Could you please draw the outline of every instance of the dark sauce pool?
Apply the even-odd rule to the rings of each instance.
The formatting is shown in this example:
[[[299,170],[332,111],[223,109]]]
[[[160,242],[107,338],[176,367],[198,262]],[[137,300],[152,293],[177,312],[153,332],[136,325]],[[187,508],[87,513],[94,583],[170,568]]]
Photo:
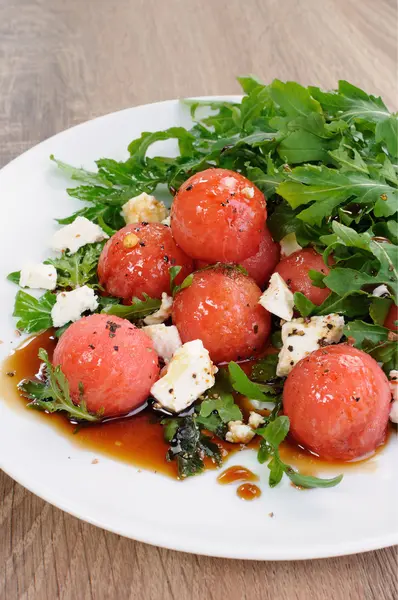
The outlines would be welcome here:
[[[63,434],[73,439],[74,443],[101,455],[106,455],[144,469],[177,478],[176,462],[167,462],[166,457],[168,446],[163,437],[163,428],[154,412],[147,408],[135,415],[112,420],[99,424],[77,426],[69,421],[64,415],[57,413],[49,414],[32,410],[32,417],[46,419]],[[0,376],[0,388],[5,399],[17,409],[25,406],[27,402],[19,393],[17,385],[21,380],[32,378],[40,371],[40,361],[37,355],[39,348],[45,348],[51,358],[56,343],[50,331],[37,336],[29,338],[6,359],[1,367]],[[350,468],[361,466],[371,471],[375,470],[376,464],[371,458],[382,450],[385,444],[378,449],[373,455],[359,461],[349,463],[324,461],[288,439],[279,447],[282,460],[296,468],[303,474],[317,476],[319,472],[330,471],[337,474]],[[243,449],[243,446],[222,441],[217,438],[216,442],[220,447],[224,458]],[[241,397],[237,399],[245,418],[252,409],[248,400]],[[240,477],[243,473],[234,472],[237,481],[256,481],[256,474],[251,478]],[[249,491],[245,489],[249,498],[260,495],[255,490]],[[257,449],[257,443],[254,439],[247,447]],[[208,459],[205,463],[207,468],[216,468]],[[232,471],[219,483],[226,483]]]

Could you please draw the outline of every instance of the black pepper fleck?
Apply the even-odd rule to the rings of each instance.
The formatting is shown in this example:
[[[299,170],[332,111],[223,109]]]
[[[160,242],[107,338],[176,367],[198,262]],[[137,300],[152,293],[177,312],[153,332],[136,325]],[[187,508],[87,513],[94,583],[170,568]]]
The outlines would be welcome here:
[[[169,394],[172,394],[174,390],[172,389],[174,388],[171,388],[168,390]]]
[[[258,332],[258,330],[259,328],[257,324],[256,323],[253,327],[253,331],[256,335]]]
[[[141,247],[145,247],[146,244],[144,243],[146,242],[140,241],[139,244]]]
[[[291,353],[293,350],[293,346],[289,345],[288,348],[288,349]]]
[[[196,379],[197,376],[194,372],[192,375],[192,378]]]
[[[192,190],[193,186],[191,183],[190,186],[189,184],[186,188],[186,191],[188,191]]]
[[[14,377],[16,373],[16,371],[9,371],[11,372],[7,372],[6,375],[9,377]]]
[[[90,347],[93,351],[95,349],[94,345],[90,344],[89,345],[89,349]]]
[[[115,351],[118,351],[119,350],[119,346],[115,345],[114,348]]]
[[[294,361],[290,361],[290,365],[293,366],[294,365]]]
[[[329,330],[333,329],[333,325],[329,323],[326,325]]]
[[[169,257],[166,255],[163,256],[163,261],[166,263],[170,262],[169,261]]]

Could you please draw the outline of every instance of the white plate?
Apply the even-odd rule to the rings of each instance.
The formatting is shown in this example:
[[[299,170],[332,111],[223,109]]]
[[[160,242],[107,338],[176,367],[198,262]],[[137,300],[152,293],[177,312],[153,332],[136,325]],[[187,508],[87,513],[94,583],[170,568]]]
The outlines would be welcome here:
[[[397,439],[392,439],[386,449],[364,468],[347,472],[342,483],[333,489],[297,491],[286,480],[274,490],[267,487],[268,468],[257,464],[254,452],[246,451],[233,457],[229,464],[245,464],[261,475],[262,497],[249,504],[239,500],[234,487],[216,485],[217,472],[210,472],[182,483],[104,457],[94,466],[91,461],[97,454],[81,449],[32,412],[0,401],[0,467],[18,482],[47,501],[84,520],[127,537],[178,550],[216,556],[246,559],[305,559],[347,554],[398,544],[397,496]],[[4,280],[6,274],[19,268],[28,260],[41,260],[48,255],[46,243],[55,227],[53,218],[70,214],[80,204],[67,196],[65,189],[70,184],[47,158],[52,153],[66,162],[92,168],[94,159],[105,156],[123,160],[129,142],[143,131],[153,131],[175,125],[190,126],[190,120],[186,110],[176,100],[139,107],[108,115],[70,129],[38,145],[5,167],[0,173],[0,193],[2,212],[0,226],[0,293],[2,312],[0,318],[0,358],[4,358],[18,341],[14,335],[15,324],[10,316],[16,287]],[[170,141],[155,149],[163,153],[173,152],[174,144]]]

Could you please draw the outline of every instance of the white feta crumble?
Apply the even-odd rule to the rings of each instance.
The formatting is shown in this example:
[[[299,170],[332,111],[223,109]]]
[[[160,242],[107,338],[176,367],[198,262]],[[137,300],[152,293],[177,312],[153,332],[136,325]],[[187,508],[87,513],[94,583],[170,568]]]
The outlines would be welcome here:
[[[268,288],[264,291],[259,300],[259,302],[265,309],[274,314],[287,321],[289,321],[293,318],[294,300],[294,296],[281,276],[277,273],[273,273],[270,279]]]
[[[155,325],[160,324],[167,320],[171,315],[172,312],[173,298],[166,293],[164,291],[162,294],[161,305],[159,309],[151,315],[144,318],[144,323],[147,325]]]
[[[170,227],[171,225],[171,219],[170,215],[168,216],[160,222],[162,223],[162,224],[167,226]]]
[[[84,311],[95,311],[98,307],[98,301],[93,289],[85,285],[68,292],[62,292],[57,295],[56,302],[52,309],[51,314],[54,327],[60,327],[71,321],[73,322],[78,320]]]
[[[392,401],[389,418],[394,423],[398,423],[398,370],[392,370],[389,374],[389,383],[392,396]]]
[[[73,222],[61,228],[54,234],[51,242],[51,246],[53,250],[61,252],[67,250],[69,250],[72,254],[87,244],[102,241],[110,237],[96,224],[84,217],[78,216]]]
[[[237,421],[230,421],[228,424],[228,431],[225,437],[226,441],[233,443],[240,443],[244,444],[248,443],[252,440],[255,435],[255,431],[248,425],[243,423],[243,422],[239,420]]]
[[[226,187],[230,190],[232,191],[236,188],[237,182],[238,181],[234,178],[236,177],[227,176],[221,179],[221,184]]]
[[[302,359],[321,347],[327,345],[339,342],[343,334],[344,322],[344,317],[333,313],[325,316],[316,316],[304,319],[302,318],[294,319],[282,325],[282,340],[283,346],[279,354],[277,369],[277,376],[284,376],[288,375],[295,365]]]
[[[161,222],[168,217],[168,211],[163,202],[159,201],[153,196],[144,192],[139,195],[128,200],[122,207],[122,214],[127,224],[142,222]]]
[[[251,199],[254,197],[254,188],[252,187],[246,187],[242,189],[242,193],[246,198]]]
[[[372,295],[376,297],[390,296],[390,293],[386,285],[382,284],[383,285],[378,286],[373,290]]]
[[[285,236],[280,240],[281,254],[283,258],[288,256],[302,249],[302,248],[298,243],[296,238],[296,234],[293,232]]]
[[[214,376],[218,369],[213,365],[208,352],[204,347],[201,340],[194,340],[186,343],[176,350],[172,358],[167,367],[166,373],[152,386],[151,391],[152,396],[156,399],[159,406],[172,412],[177,413],[187,408],[207,390],[213,386],[215,382]]]
[[[20,287],[27,287],[33,289],[40,289],[53,290],[56,288],[57,272],[53,265],[47,265],[43,263],[31,264],[24,266],[21,270],[19,283]]]
[[[176,326],[167,326],[163,324],[152,325],[143,327],[143,331],[153,340],[155,350],[159,356],[163,358],[165,362],[169,362],[175,352],[182,344],[178,330]]]
[[[262,425],[265,421],[265,418],[260,414],[256,412],[252,411],[251,410],[248,421],[248,425],[254,429],[256,429]]]

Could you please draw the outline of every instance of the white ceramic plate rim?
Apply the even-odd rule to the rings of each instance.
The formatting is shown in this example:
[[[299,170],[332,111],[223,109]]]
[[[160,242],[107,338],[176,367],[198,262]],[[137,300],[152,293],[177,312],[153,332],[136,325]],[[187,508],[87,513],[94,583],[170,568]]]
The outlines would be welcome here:
[[[248,546],[232,547],[219,538],[216,542],[200,537],[191,540],[170,528],[158,530],[150,528],[144,519],[141,523],[136,519],[133,527],[117,526],[102,516],[95,515],[87,509],[83,509],[80,504],[63,497],[48,485],[37,484],[32,478],[28,470],[16,465],[4,455],[0,457],[0,466],[7,474],[36,495],[78,518],[118,534],[144,542],[176,550],[229,558],[268,560],[289,560],[315,558],[343,555],[377,549],[393,545],[398,543],[398,529],[393,530],[393,523],[390,532],[382,535],[373,535],[342,543],[322,543],[312,544],[310,549],[304,545],[301,550],[298,544],[292,546],[291,550],[285,547],[277,548],[262,546]],[[167,111],[171,107],[175,106],[178,101],[171,100],[127,109],[99,117],[88,122],[77,125],[42,142],[7,164],[0,172],[0,181],[6,173],[17,169],[40,149],[48,149],[48,155],[52,150],[52,145],[67,133],[75,133],[87,126],[88,123],[99,123],[114,116],[149,107],[155,110]],[[242,96],[217,96],[203,98],[207,100],[226,100],[239,101]],[[246,508],[250,511],[250,504]]]

